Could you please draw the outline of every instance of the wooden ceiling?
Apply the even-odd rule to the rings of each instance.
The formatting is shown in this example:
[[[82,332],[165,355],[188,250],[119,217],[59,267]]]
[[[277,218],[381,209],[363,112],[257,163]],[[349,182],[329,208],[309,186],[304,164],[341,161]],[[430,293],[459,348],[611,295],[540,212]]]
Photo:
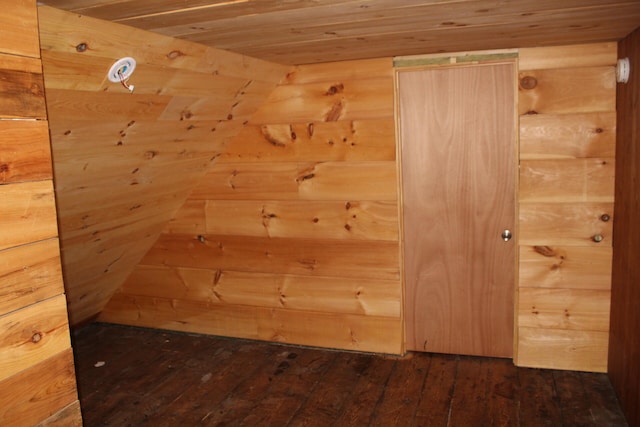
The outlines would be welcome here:
[[[40,3],[66,10],[224,49],[284,64],[298,64],[428,53],[586,43],[619,40],[640,25],[640,0],[361,0],[59,0],[45,0]]]

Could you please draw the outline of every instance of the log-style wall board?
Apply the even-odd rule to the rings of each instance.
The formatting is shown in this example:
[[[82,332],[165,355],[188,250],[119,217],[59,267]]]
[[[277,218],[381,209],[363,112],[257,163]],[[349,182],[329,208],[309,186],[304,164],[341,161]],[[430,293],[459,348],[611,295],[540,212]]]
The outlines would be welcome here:
[[[43,6],[39,10],[42,52],[52,143],[55,180],[64,274],[71,322],[77,324],[97,315],[155,241],[163,228],[233,137],[288,71],[287,67],[128,27]],[[136,87],[132,94],[119,84],[107,81],[107,72],[113,61],[129,55],[137,60],[137,68],[128,81]]]
[[[614,217],[615,141],[616,129],[616,85],[615,81],[616,43],[581,46],[521,49],[519,57],[520,165],[519,210],[519,236],[520,254],[517,308],[517,346],[516,363],[523,366],[594,371],[606,371],[610,308],[612,241]]]
[[[82,426],[82,421],[76,385],[66,302],[64,292],[51,161],[51,153],[37,20],[36,0],[1,1],[0,18],[0,295],[0,426]]]

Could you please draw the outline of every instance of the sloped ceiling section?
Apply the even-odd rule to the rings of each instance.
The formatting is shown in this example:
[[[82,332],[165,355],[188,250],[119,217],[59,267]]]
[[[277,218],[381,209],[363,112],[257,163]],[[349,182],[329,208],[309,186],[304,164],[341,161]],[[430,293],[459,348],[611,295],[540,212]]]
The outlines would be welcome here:
[[[52,141],[55,182],[64,274],[71,324],[78,324],[97,315],[159,236],[160,232],[231,139],[290,69],[288,67],[125,26],[46,7],[38,8],[46,94]],[[109,82],[106,75],[115,59],[128,56],[137,59],[137,68],[128,82],[136,87],[132,93],[120,84]]]
[[[320,0],[43,0],[48,5],[107,20],[280,63],[299,64],[444,52],[575,44],[619,40],[640,24],[640,1],[634,0]]]

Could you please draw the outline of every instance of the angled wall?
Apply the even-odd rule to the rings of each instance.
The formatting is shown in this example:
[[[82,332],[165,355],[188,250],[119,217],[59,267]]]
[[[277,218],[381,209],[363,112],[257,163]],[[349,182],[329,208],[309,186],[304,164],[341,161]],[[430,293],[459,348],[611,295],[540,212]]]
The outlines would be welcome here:
[[[395,353],[401,352],[402,340],[398,197],[393,99],[393,72],[391,59],[300,66],[271,95],[212,168],[101,315],[100,320],[137,325],[345,349]]]
[[[96,316],[159,236],[162,229],[222,152],[227,144],[288,71],[286,67],[131,28],[46,7],[39,7],[40,27],[47,105],[50,119],[55,181],[64,275],[71,323],[77,324]],[[137,59],[137,68],[129,81],[136,89],[131,93],[121,85],[107,81],[107,72],[116,59],[128,56]]]

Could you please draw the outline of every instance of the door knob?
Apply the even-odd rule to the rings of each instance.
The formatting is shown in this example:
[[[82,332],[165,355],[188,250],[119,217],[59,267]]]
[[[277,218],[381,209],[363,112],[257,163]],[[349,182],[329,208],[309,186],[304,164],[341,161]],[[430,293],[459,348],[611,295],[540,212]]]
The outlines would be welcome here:
[[[512,234],[510,230],[506,229],[502,232],[501,236],[505,242],[510,240],[512,238]]]

